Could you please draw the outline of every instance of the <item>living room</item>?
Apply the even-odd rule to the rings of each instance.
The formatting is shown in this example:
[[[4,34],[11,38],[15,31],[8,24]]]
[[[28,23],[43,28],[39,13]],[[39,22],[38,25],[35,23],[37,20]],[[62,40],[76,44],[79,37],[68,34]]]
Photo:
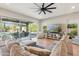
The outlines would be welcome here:
[[[79,19],[79,3],[0,3],[0,55],[3,56],[77,56],[79,55],[78,50],[79,52],[79,41],[78,37],[79,33],[79,23],[78,25]]]

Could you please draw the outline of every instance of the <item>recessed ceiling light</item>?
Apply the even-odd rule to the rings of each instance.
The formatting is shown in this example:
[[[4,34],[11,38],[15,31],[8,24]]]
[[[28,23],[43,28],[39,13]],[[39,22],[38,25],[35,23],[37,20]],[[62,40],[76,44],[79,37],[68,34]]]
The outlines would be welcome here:
[[[72,6],[72,9],[75,9],[75,6]]]

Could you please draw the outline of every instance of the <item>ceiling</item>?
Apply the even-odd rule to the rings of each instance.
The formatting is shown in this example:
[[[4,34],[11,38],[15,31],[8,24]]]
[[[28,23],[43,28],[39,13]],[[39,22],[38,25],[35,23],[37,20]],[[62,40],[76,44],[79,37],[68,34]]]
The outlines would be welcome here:
[[[33,4],[35,3],[0,3],[0,7],[8,10],[13,11],[17,13],[18,13],[28,16],[39,19],[40,21],[40,19],[44,19],[57,16],[67,14],[74,12],[75,12],[79,11],[79,3],[56,3],[53,5],[49,7],[57,6],[56,7],[56,9],[52,9],[52,11],[51,9],[52,13],[46,12],[46,15],[43,14],[45,13],[37,14],[40,13],[36,11],[38,10],[34,8],[39,8],[35,5]],[[40,6],[43,4],[41,3],[36,3]],[[45,6],[46,6],[51,3],[46,3]]]

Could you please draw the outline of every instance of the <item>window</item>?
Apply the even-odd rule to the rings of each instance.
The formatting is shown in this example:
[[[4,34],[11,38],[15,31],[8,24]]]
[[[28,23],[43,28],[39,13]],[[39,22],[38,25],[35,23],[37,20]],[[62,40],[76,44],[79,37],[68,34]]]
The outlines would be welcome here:
[[[30,27],[30,32],[37,32],[38,30],[38,25],[35,23],[31,23],[29,27]]]
[[[78,27],[77,24],[68,24],[67,29],[68,27],[68,36],[69,34],[71,38],[75,37],[77,35],[77,31]]]

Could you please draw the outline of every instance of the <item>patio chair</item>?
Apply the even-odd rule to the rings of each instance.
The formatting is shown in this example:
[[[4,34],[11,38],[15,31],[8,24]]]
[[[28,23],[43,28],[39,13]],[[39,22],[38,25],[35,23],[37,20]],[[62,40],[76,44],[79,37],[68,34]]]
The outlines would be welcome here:
[[[42,39],[46,36],[45,35],[43,32],[39,32],[37,36],[39,40],[40,39]]]

